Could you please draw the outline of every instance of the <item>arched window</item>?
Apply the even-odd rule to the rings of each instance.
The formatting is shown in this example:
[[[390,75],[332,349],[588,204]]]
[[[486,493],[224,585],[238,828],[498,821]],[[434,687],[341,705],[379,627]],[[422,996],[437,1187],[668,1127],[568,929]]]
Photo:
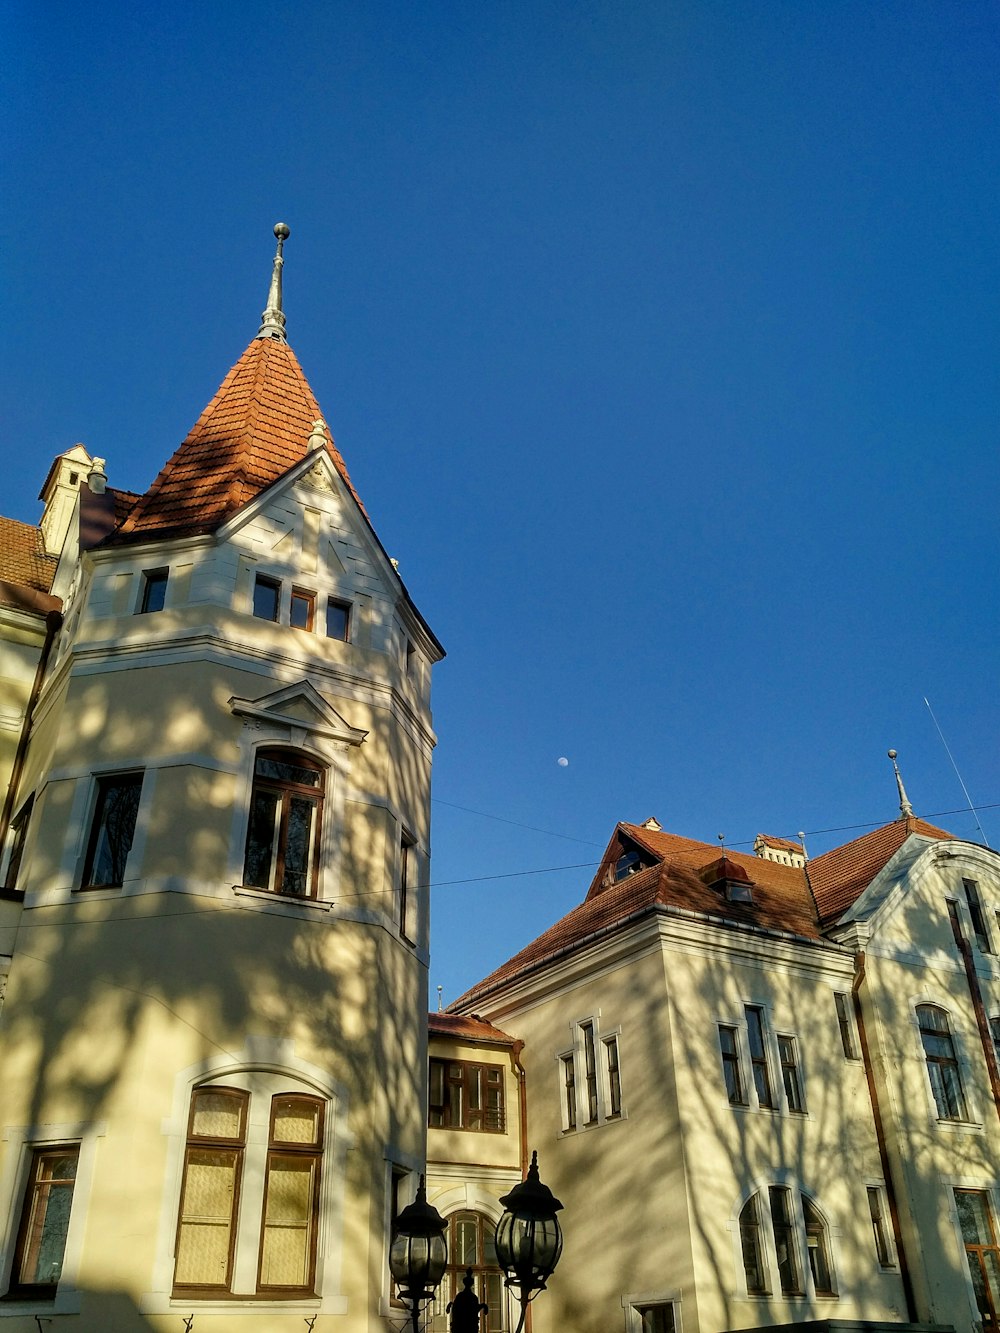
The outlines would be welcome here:
[[[174,1289],[184,1295],[206,1298],[245,1290],[284,1299],[313,1294],[315,1286],[316,1240],[325,1103],[319,1098],[291,1091],[274,1095],[228,1086],[213,1085],[196,1089],[192,1097],[178,1219]]]
[[[817,1205],[805,1194],[784,1185],[773,1185],[751,1196],[742,1207],[739,1217],[741,1253],[747,1296],[770,1294],[770,1273],[776,1274],[778,1288],[783,1296],[814,1295],[830,1296],[836,1294],[828,1227]]]
[[[946,1012],[938,1006],[924,1004],[917,1006],[916,1012],[933,1096],[939,1118],[946,1120],[967,1120],[967,1111],[955,1048]]]
[[[325,771],[319,763],[301,752],[263,748],[256,755],[243,877],[244,885],[294,897],[316,897],[318,882],[320,834]]]
[[[467,1270],[472,1268],[475,1294],[489,1307],[482,1321],[482,1333],[504,1333],[509,1327],[507,1316],[507,1295],[495,1250],[495,1225],[487,1216],[471,1211],[461,1211],[449,1217],[449,1266],[441,1287],[441,1299],[446,1306],[462,1289]]]

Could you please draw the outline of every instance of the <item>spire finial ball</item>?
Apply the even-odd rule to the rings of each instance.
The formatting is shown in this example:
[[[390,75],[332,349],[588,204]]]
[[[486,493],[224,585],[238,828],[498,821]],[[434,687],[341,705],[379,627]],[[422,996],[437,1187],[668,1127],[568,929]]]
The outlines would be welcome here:
[[[897,751],[894,749],[890,749],[887,753],[889,758],[893,760],[897,759]]]
[[[276,238],[282,241],[286,240],[290,235],[290,229],[287,224],[280,222],[274,225],[273,231]]]

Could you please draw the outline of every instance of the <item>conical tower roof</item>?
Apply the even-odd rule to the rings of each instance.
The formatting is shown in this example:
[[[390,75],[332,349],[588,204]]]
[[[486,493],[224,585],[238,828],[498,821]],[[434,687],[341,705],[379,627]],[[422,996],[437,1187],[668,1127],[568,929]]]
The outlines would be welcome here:
[[[259,332],[227,376],[183,443],[167,462],[147,492],[139,498],[110,541],[124,541],[190,535],[212,531],[285,474],[308,454],[311,436],[321,417],[319,405],[285,336],[285,318],[282,307],[283,244],[290,230],[281,222],[274,227],[277,244],[267,305]],[[327,435],[325,446],[336,468],[367,519],[366,512],[352,484],[342,456]]]
[[[147,492],[141,496],[116,534],[117,540],[136,540],[212,531],[305,457],[314,425],[321,417],[319,406],[292,349],[283,340],[259,336],[252,341],[202,413],[192,430],[163,468]],[[330,439],[326,446],[335,466],[364,512],[342,457]]]

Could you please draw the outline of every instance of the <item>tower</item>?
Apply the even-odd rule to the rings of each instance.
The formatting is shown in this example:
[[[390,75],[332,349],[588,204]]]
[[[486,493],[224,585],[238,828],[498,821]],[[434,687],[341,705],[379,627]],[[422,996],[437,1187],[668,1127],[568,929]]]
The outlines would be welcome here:
[[[324,1329],[379,1329],[388,1297],[385,1256],[392,1205],[424,1154],[431,727],[430,670],[444,652],[410,598],[373,528],[285,334],[281,276],[287,228],[281,224],[262,326],[183,442],[140,497],[108,487],[102,461],[79,449],[79,477],[57,459],[59,514],[44,522],[40,550],[65,533],[37,618],[57,605],[63,622],[33,641],[45,660],[25,704],[13,761],[0,901],[0,954],[9,977],[0,1017],[0,1280],[13,1333],[36,1327],[35,1315],[81,1314],[80,1327],[111,1332],[179,1328],[179,1313],[215,1330],[300,1330],[315,1315]]]

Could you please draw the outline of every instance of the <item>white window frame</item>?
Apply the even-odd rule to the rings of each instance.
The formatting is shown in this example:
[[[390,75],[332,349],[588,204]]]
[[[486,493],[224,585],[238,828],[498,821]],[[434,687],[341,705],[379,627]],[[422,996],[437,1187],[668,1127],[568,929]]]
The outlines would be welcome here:
[[[146,1314],[189,1314],[193,1306],[203,1314],[248,1313],[268,1309],[292,1313],[347,1314],[349,1302],[343,1288],[343,1270],[346,1157],[354,1142],[347,1121],[348,1098],[346,1089],[322,1069],[299,1058],[290,1040],[249,1036],[237,1057],[215,1057],[180,1071],[175,1080],[171,1114],[161,1127],[167,1142],[167,1164],[163,1184],[152,1290],[139,1297],[139,1312]],[[270,1106],[271,1084],[274,1092],[302,1093],[323,1099],[326,1103],[317,1229],[315,1296],[286,1298],[256,1296],[256,1264],[261,1222],[251,1209],[245,1215],[246,1196],[240,1201],[232,1295],[199,1297],[173,1295],[177,1226],[188,1141],[191,1098],[195,1089],[220,1085],[251,1091],[251,1119],[248,1123],[247,1151],[252,1143],[266,1155],[268,1130],[251,1139],[255,1092]]]
[[[813,1192],[803,1186],[796,1176],[788,1173],[780,1173],[773,1177],[761,1178],[739,1196],[727,1224],[732,1240],[736,1295],[742,1300],[800,1307],[805,1303],[831,1304],[842,1299],[843,1295],[838,1277],[839,1269],[836,1252],[840,1228],[834,1225],[827,1209],[822,1206]],[[801,1282],[801,1291],[787,1294],[781,1291],[769,1192],[772,1187],[789,1190],[793,1225],[792,1241],[797,1269]],[[744,1206],[756,1195],[768,1288],[767,1292],[748,1292],[741,1241],[740,1220]],[[804,1194],[812,1204],[824,1224],[832,1283],[836,1294],[817,1293],[809,1264],[806,1226],[802,1198]]]
[[[983,1132],[983,1119],[977,1091],[977,1072],[969,1062],[968,1051],[971,1045],[980,1049],[977,1032],[974,1039],[966,1029],[954,1005],[953,997],[936,995],[925,992],[910,999],[910,1018],[916,1050],[920,1062],[929,1122],[944,1133]],[[924,1005],[939,1009],[945,1014],[954,1051],[966,1114],[964,1119],[940,1118],[931,1080],[917,1010]]]
[[[622,1058],[621,1025],[605,1028],[601,1027],[600,1010],[582,1016],[570,1024],[571,1045],[558,1051],[554,1057],[557,1072],[561,1130],[562,1135],[571,1134],[627,1119],[626,1098],[626,1086],[622,1071]],[[594,1044],[597,1105],[597,1118],[588,1120],[589,1108],[586,1080],[585,1030],[589,1027],[592,1032]],[[613,1039],[617,1042],[618,1070],[620,1093],[620,1109],[613,1115],[611,1109],[611,1094],[606,1042]],[[569,1125],[565,1073],[565,1065],[569,1061],[573,1062],[576,1126]]]
[[[0,1257],[0,1290],[7,1291],[11,1282],[15,1245],[32,1163],[36,1150],[73,1144],[79,1145],[79,1157],[61,1273],[54,1299],[31,1300],[30,1296],[12,1303],[10,1312],[29,1317],[80,1313],[83,1294],[78,1286],[88,1211],[93,1182],[98,1139],[106,1134],[106,1121],[6,1127],[0,1137],[9,1145],[0,1182],[0,1220],[11,1243]]]
[[[724,1106],[735,1112],[761,1112],[771,1115],[791,1115],[798,1119],[810,1119],[807,1091],[806,1064],[801,1041],[797,1032],[776,1029],[769,1004],[758,999],[749,998],[742,1003],[738,1017],[729,1014],[716,1016],[714,1023],[714,1040],[719,1096]],[[764,1051],[768,1078],[774,1105],[767,1106],[760,1103],[753,1071],[746,1011],[751,1008],[761,1010]],[[728,1098],[723,1065],[720,1032],[721,1027],[735,1030],[739,1069],[745,1097],[745,1102],[731,1103]],[[778,1037],[793,1040],[796,1056],[796,1066],[803,1109],[795,1112],[790,1108],[785,1090]]]
[[[888,1262],[883,1264],[879,1259],[872,1230],[872,1249],[876,1271],[889,1273],[898,1271],[899,1261],[885,1180],[878,1178],[867,1178],[862,1182],[865,1189],[865,1216],[871,1225],[868,1191],[875,1190],[879,1198],[881,1216],[883,1220],[887,1245]]]

